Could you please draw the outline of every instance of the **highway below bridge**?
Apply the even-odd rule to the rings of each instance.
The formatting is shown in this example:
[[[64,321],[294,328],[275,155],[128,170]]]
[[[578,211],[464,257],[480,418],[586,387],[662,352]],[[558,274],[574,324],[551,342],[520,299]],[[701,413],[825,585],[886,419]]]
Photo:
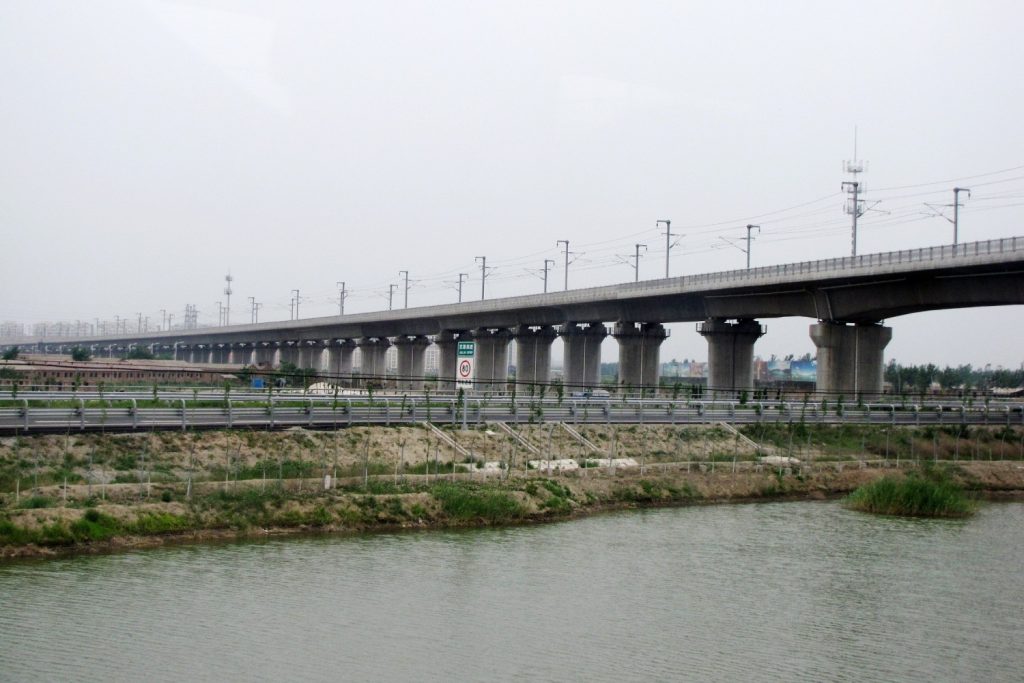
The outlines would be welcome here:
[[[392,345],[397,348],[399,388],[411,391],[423,389],[425,349],[431,344],[439,346],[440,378],[455,378],[457,341],[474,340],[477,388],[502,390],[508,378],[508,342],[516,340],[516,382],[540,386],[551,381],[551,343],[560,336],[564,347],[564,384],[569,390],[600,385],[601,342],[610,334],[618,343],[619,382],[625,388],[656,387],[666,323],[693,322],[708,344],[709,388],[737,393],[753,388],[752,365],[755,341],[767,332],[761,319],[798,316],[810,319],[809,333],[817,349],[817,388],[822,394],[872,397],[881,394],[884,350],[894,331],[882,322],[906,314],[930,310],[1024,304],[1024,236],[670,278],[559,292],[388,311],[246,325],[89,337],[6,339],[0,350],[16,345],[28,351],[65,354],[77,345],[90,349],[95,357],[123,357],[138,346],[185,361],[273,367],[286,362],[301,368],[311,368],[345,384],[384,384],[387,380],[384,355]]]
[[[738,425],[762,423],[867,424],[903,426],[946,425],[976,425],[1009,426],[1024,425],[1024,403],[1003,402],[975,405],[968,402],[882,403],[851,405],[794,402],[676,401],[661,399],[521,399],[501,398],[439,399],[435,396],[349,397],[239,395],[227,399],[212,393],[203,396],[163,395],[154,407],[152,396],[141,392],[103,400],[91,395],[72,398],[64,394],[0,401],[0,435],[82,432],[124,432],[162,430],[229,429],[273,430],[294,427],[325,430],[358,425],[407,425],[429,423],[434,425],[473,426],[488,423],[505,423],[513,426],[530,423],[605,424],[717,424]]]

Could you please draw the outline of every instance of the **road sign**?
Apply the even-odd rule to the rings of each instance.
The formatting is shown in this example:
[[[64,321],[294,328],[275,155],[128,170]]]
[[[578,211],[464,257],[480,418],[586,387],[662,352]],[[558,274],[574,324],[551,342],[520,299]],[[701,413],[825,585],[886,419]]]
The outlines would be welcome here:
[[[473,385],[475,358],[475,342],[471,341],[459,341],[457,347],[456,372],[456,385],[461,388],[471,389]]]

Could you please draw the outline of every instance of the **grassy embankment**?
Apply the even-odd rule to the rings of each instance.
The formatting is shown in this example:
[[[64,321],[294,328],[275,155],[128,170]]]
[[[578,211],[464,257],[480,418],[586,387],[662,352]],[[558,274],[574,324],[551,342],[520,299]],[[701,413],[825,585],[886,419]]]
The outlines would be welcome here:
[[[678,486],[664,479],[610,480],[595,487],[543,478],[483,482],[453,481],[390,482],[377,480],[325,490],[290,491],[279,485],[233,487],[200,494],[172,493],[166,487],[158,502],[122,505],[91,498],[68,504],[46,496],[27,497],[17,507],[0,512],[0,548],[6,546],[8,555],[49,553],[45,549],[76,549],[103,548],[137,544],[140,540],[173,537],[189,539],[211,536],[242,537],[260,535],[275,531],[363,531],[373,529],[448,527],[507,524],[567,517],[589,508],[678,503],[700,500],[704,497],[688,484]]]
[[[952,464],[951,477],[970,491],[1024,491],[1024,472],[1016,462],[987,462],[991,451],[1013,459],[1022,432],[973,428],[967,435],[923,428],[885,433],[884,428],[832,428],[798,424],[744,429],[771,453],[800,455],[805,464],[786,470],[756,465],[760,450],[718,426],[580,426],[580,431],[604,453],[648,463],[648,469],[596,469],[545,478],[526,467],[527,455],[510,438],[487,427],[446,431],[472,454],[467,458],[444,445],[420,426],[356,427],[330,432],[257,432],[246,430],[192,433],[88,434],[0,439],[0,555],[45,553],[54,548],[84,550],[179,538],[250,536],[289,530],[354,531],[515,523],[567,517],[595,510],[636,506],[841,495],[894,469],[893,452],[904,454],[904,467],[933,454],[953,460],[959,437],[962,456],[981,455],[976,461]],[[548,456],[584,460],[595,455],[554,425],[522,425],[519,432]],[[867,445],[860,458],[889,464],[883,469],[861,466],[855,457],[832,463],[859,443]],[[498,460],[511,467],[511,476],[485,476],[476,464]],[[324,474],[331,474],[332,487],[324,491]],[[890,460],[883,458],[888,441]]]

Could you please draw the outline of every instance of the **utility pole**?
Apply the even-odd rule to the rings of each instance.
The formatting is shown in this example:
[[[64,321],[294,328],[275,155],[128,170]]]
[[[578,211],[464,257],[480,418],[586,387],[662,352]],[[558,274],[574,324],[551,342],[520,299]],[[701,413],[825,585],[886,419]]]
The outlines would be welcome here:
[[[222,300],[217,302],[218,308],[218,326],[223,326],[224,312],[223,304]]]
[[[568,291],[568,277],[569,255],[569,240],[556,240],[556,246],[564,244],[564,290]]]
[[[548,276],[549,268],[554,266],[555,262],[554,260],[546,259],[544,260],[543,275],[543,281],[544,285],[543,292],[546,293],[548,292]]]
[[[142,319],[143,317],[141,312],[137,314],[138,318],[138,326],[137,333],[141,333],[142,331]]]
[[[480,263],[481,273],[481,300],[485,300],[485,286],[487,274],[486,256],[478,256],[474,259]]]
[[[635,282],[639,282],[639,268],[640,248],[642,247],[646,250],[648,245],[636,243],[635,246],[634,266],[635,274]]]
[[[254,302],[253,322],[258,324],[258,312],[260,308],[263,304],[258,302]]]
[[[145,316],[144,319],[143,324],[143,328],[145,332],[149,332],[148,327],[149,316]]]
[[[746,251],[746,267],[748,271],[751,266],[751,242],[752,238],[751,234],[752,230],[756,228],[760,234],[761,228],[759,225],[746,224],[747,233],[746,240],[747,244]]]
[[[408,308],[409,279],[409,270],[403,270],[399,272],[400,277],[404,277],[404,303],[403,308]]]
[[[250,304],[251,311],[250,322],[255,324],[255,298],[251,296],[247,298]]]
[[[463,295],[463,282],[468,280],[469,274],[465,273],[459,273],[458,288],[458,302],[461,303]]]
[[[671,238],[675,236],[670,230],[671,220],[667,219],[656,220],[656,229],[661,223],[665,223],[666,250],[665,263],[665,277],[670,278],[670,252],[672,247]]]
[[[300,294],[299,289],[292,289],[294,305],[294,319],[297,320],[299,319],[299,312]]]
[[[339,290],[339,316],[344,315],[344,304],[347,297],[346,282],[340,281],[335,283]]]
[[[167,316],[167,325],[166,330],[170,331],[172,327],[174,315],[173,313],[172,313]]]
[[[954,229],[954,238],[953,243],[955,248],[958,244],[958,210],[960,206],[958,197],[960,192],[966,192],[968,197],[970,198],[970,188],[953,187],[954,199],[953,207],[954,211],[953,225]]]
[[[389,284],[388,305],[388,311],[393,310],[393,295],[395,290],[399,286],[396,284]]]
[[[232,287],[233,278],[229,272],[225,277],[226,285],[224,289],[224,293],[226,296],[226,306],[224,310],[224,325],[226,326],[230,324],[230,297],[233,292]]]
[[[161,331],[162,330],[166,330],[167,328],[167,314],[166,309],[161,309],[162,319]]]

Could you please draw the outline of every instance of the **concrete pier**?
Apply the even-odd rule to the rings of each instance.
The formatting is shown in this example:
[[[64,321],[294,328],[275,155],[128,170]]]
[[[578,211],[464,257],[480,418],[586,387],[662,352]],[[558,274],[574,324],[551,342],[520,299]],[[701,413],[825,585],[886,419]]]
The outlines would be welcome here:
[[[273,343],[261,342],[254,345],[253,363],[260,366],[269,367],[274,367],[275,363],[275,358],[277,351],[277,346]]]
[[[349,339],[338,339],[329,348],[328,371],[333,380],[346,385],[351,383],[353,371],[353,355],[356,348],[356,341]]]
[[[476,344],[475,369],[474,374],[476,391],[504,391],[507,385],[508,377],[508,346],[513,334],[506,328],[480,328],[472,331],[472,337]]]
[[[361,357],[361,366],[359,376],[364,385],[371,383],[378,387],[384,386],[386,381],[386,362],[385,355],[392,342],[386,337],[363,337],[357,343]]]
[[[528,393],[532,387],[537,392],[541,386],[550,383],[551,345],[558,335],[552,326],[531,327],[527,325],[521,325],[514,331],[513,336],[516,341],[516,383],[522,385],[517,388],[520,393]]]
[[[849,325],[835,322],[823,321],[810,326],[810,336],[817,349],[817,392],[835,397],[841,395],[850,400],[855,400],[860,397],[867,399],[880,395],[883,389],[884,349],[892,337],[892,329],[879,324],[865,324]]]
[[[725,319],[711,318],[698,326],[698,332],[708,341],[708,388],[712,396],[736,398],[742,391],[753,391],[753,351],[756,340],[765,334],[765,329],[754,319],[741,319],[732,324]]]
[[[419,335],[415,336],[402,335],[395,338],[392,343],[397,347],[398,359],[398,374],[397,385],[400,390],[422,390],[424,383],[424,368],[426,348],[430,345],[430,341],[427,337]]]
[[[559,328],[558,333],[563,339],[564,347],[563,371],[564,375],[563,385],[569,390],[577,390],[587,387],[597,387],[600,383],[601,344],[608,334],[607,328],[599,322],[590,322],[585,328],[576,322],[569,322]]]
[[[298,366],[299,360],[299,350],[297,341],[284,341],[280,344],[278,356],[278,365],[282,365],[288,363]]]
[[[252,365],[253,361],[254,349],[252,344],[242,343],[236,343],[231,346],[229,362],[242,365]]]
[[[642,323],[638,325],[631,322],[619,322],[614,325],[612,335],[619,344],[619,386],[628,391],[643,389],[653,392],[657,391],[660,372],[660,347],[669,334],[660,323]]]
[[[457,340],[466,333],[462,331],[444,330],[433,338],[434,344],[438,346],[439,360],[438,379],[439,377],[438,389],[444,391],[454,390],[457,358]]]
[[[323,348],[321,342],[314,340],[303,340],[297,343],[298,351],[298,360],[296,363],[300,369],[312,369],[318,371],[320,370],[320,355]]]

